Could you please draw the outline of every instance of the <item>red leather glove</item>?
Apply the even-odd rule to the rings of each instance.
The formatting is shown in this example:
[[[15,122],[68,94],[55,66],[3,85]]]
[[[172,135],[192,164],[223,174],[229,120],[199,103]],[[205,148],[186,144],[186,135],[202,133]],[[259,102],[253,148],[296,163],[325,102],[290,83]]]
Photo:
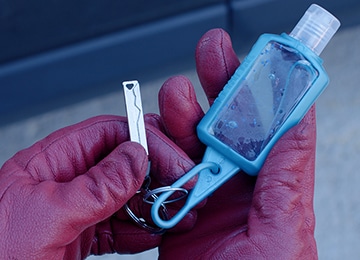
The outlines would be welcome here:
[[[2,259],[83,259],[91,253],[98,254],[117,252],[122,253],[135,253],[155,247],[161,242],[161,236],[151,234],[136,226],[120,208],[132,197],[142,184],[148,164],[148,159],[144,149],[137,143],[126,142],[129,138],[126,118],[111,116],[102,116],[93,118],[55,132],[27,149],[21,151],[5,163],[0,171],[0,250]],[[166,179],[172,182],[193,166],[193,162],[180,150],[176,147],[156,128],[148,125],[147,130],[149,147],[152,163],[152,174],[160,180],[171,171],[172,175]],[[181,227],[185,228],[192,227],[195,217],[190,213]],[[140,208],[144,206],[142,202],[135,207]]]
[[[314,238],[314,226],[315,222],[313,208],[314,178],[315,144],[316,139],[315,118],[315,111],[313,107],[300,123],[288,131],[274,146],[257,178],[249,176],[241,171],[209,197],[205,206],[197,211],[198,217],[195,227],[189,232],[178,234],[165,234],[159,250],[161,259],[317,259],[317,253],[316,244]],[[161,116],[168,135],[185,151],[194,159],[202,158],[203,148],[196,136],[195,127],[203,115],[200,107],[196,100],[195,93],[191,84],[186,78],[180,76],[169,79],[162,88],[159,94]],[[196,53],[197,71],[203,87],[211,104],[237,67],[239,62],[232,48],[230,37],[222,29],[216,29],[208,32],[201,39],[197,47]]]

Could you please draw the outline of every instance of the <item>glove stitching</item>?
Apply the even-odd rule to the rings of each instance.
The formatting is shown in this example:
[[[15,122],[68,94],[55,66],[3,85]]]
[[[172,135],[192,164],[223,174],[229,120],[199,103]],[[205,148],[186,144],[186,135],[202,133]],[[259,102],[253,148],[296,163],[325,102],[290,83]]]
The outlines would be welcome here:
[[[220,30],[221,36],[220,47],[222,54],[222,58],[225,69],[226,75],[228,80],[231,76],[229,72],[228,65],[226,61],[225,55],[224,44],[224,31],[222,30]]]

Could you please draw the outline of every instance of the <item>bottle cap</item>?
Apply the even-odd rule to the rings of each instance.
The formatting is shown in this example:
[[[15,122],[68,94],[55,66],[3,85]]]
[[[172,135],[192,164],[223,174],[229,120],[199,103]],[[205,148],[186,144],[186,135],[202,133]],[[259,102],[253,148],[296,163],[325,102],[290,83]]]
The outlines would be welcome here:
[[[312,4],[308,9],[300,20],[290,34],[290,36],[300,41],[312,50],[318,55],[322,52],[325,47],[336,32],[340,26],[340,21],[330,13],[326,10],[316,4]]]

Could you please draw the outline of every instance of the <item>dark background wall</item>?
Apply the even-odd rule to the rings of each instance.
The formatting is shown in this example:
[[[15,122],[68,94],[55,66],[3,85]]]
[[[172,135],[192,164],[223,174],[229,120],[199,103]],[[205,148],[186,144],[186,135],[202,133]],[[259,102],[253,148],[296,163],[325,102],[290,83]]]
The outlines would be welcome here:
[[[114,90],[116,84],[124,80],[136,78],[142,82],[158,76],[167,71],[177,72],[182,69],[194,67],[193,56],[196,43],[204,32],[215,27],[222,27],[231,34],[236,48],[240,51],[247,50],[260,34],[265,32],[278,33],[290,31],[312,1],[278,0],[186,0],[179,1],[159,0],[148,1],[142,0],[117,1],[113,0],[81,0],[77,1],[63,0],[0,0],[0,125],[72,102],[102,94]],[[360,4],[359,0],[328,1],[318,1],[318,3],[334,14],[342,21],[342,28],[360,23]]]
[[[23,57],[77,42],[86,40],[139,25],[148,23],[178,14],[199,9],[214,4],[221,3],[221,0],[174,1],[162,0],[154,0],[150,1],[142,0],[130,0],[126,1],[110,0],[104,0],[100,1],[92,0],[79,0],[75,1],[63,0],[37,0],[33,1],[19,0],[0,0],[0,34],[2,38],[0,44],[1,50],[7,50],[0,53],[0,63],[2,63]]]

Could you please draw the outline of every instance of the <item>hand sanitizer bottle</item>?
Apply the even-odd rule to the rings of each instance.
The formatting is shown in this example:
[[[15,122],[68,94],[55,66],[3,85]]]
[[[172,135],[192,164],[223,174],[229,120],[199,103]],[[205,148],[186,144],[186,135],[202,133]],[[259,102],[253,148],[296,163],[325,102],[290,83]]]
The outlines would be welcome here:
[[[161,219],[159,215],[159,209],[175,191],[169,191],[161,194],[152,207],[152,218],[159,227],[170,228],[180,221],[190,209],[212,193],[226,181],[241,170],[251,175],[256,175],[261,168],[269,152],[278,139],[288,130],[300,121],[318,97],[328,84],[328,77],[322,65],[322,61],[319,55],[340,26],[340,22],[332,15],[320,6],[312,4],[290,34],[275,35],[271,34],[265,34],[260,37],[247,56],[226,85],[197,127],[198,135],[201,141],[208,146],[202,162],[173,184],[171,188],[180,188],[193,177],[199,175],[194,188],[190,192],[183,208],[171,219]]]

